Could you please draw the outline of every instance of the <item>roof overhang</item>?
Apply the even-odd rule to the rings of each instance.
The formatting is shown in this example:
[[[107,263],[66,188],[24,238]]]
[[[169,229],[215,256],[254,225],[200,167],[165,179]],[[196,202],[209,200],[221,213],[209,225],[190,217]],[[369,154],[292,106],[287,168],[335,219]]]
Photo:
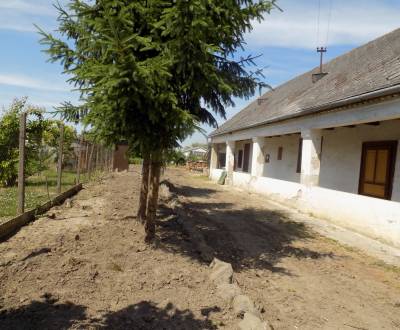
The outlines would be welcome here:
[[[379,99],[391,96],[395,96],[400,95],[400,84],[388,87],[357,95],[320,105],[313,107],[311,107],[301,110],[297,113],[286,115],[281,116],[264,121],[254,124],[242,127],[237,128],[232,130],[228,130],[220,132],[213,134],[213,131],[209,136],[210,138],[231,133],[233,132],[240,131],[268,124],[272,124],[288,120],[316,114],[326,111],[339,109],[353,105],[356,106],[375,99]]]

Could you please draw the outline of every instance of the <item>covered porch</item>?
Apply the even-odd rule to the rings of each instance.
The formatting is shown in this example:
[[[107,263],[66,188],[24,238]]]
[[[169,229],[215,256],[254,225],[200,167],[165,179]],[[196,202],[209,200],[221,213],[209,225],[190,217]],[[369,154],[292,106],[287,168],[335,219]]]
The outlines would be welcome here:
[[[297,207],[303,211],[319,216],[374,238],[378,238],[400,247],[400,152],[399,148],[400,132],[400,115],[397,102],[389,102],[383,105],[371,105],[361,110],[356,108],[344,112],[338,111],[257,128],[231,134],[225,143],[226,159],[227,183],[267,195],[272,199]],[[212,169],[211,174],[214,180],[219,174]],[[222,138],[217,136],[213,141]]]

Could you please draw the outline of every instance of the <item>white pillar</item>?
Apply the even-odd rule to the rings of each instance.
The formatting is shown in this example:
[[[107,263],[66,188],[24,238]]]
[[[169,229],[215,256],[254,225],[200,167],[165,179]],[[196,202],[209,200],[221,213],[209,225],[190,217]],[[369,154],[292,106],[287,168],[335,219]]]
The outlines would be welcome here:
[[[321,140],[321,130],[305,130],[301,132],[302,142],[302,150],[301,173],[301,183],[308,186],[318,186],[319,182],[320,166]]]
[[[213,143],[211,145],[210,165],[210,169],[209,174],[210,178],[212,175],[212,171],[217,168],[218,164],[218,153],[217,144]]]
[[[264,165],[264,156],[262,150],[265,143],[265,138],[261,137],[255,137],[251,140],[253,141],[252,154],[251,175],[253,177],[259,177],[263,175]]]
[[[235,141],[227,141],[226,144],[226,163],[227,179],[227,183],[232,185],[233,181],[234,159],[235,147]]]

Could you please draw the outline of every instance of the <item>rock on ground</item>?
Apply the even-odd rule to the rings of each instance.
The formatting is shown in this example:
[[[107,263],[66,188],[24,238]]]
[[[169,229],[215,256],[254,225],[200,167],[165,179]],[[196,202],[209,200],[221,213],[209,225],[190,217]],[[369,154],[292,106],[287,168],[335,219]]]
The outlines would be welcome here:
[[[216,294],[221,298],[224,300],[231,302],[234,298],[235,297],[241,294],[241,290],[238,285],[237,285],[233,283],[231,284],[227,283],[222,283],[217,286]]]
[[[253,301],[247,296],[245,295],[237,295],[233,300],[233,309],[236,315],[240,317],[241,316],[248,312],[255,314],[258,314],[258,312],[254,305]]]
[[[270,328],[267,322],[261,320],[256,316],[252,313],[246,312],[243,319],[238,325],[238,329],[241,330],[265,330],[270,329]]]
[[[212,268],[212,272],[210,275],[210,280],[216,284],[218,285],[221,284],[230,284],[232,283],[233,275],[233,270],[231,264],[229,263],[224,262],[216,258],[215,257],[210,266]]]

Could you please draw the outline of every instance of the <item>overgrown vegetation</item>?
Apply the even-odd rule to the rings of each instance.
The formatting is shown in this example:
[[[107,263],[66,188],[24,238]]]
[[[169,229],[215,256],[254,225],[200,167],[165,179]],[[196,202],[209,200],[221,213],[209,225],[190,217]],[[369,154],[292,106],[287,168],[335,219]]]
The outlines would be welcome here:
[[[4,109],[0,119],[0,185],[4,187],[10,187],[15,186],[18,174],[19,154],[19,140],[20,116],[24,111],[28,114],[27,118],[26,135],[26,164],[25,169],[26,177],[30,176],[48,169],[57,161],[57,151],[60,132],[59,126],[60,122],[53,119],[44,118],[44,109],[27,104],[27,98],[21,99],[15,99],[8,109]],[[68,162],[73,156],[72,142],[76,139],[76,131],[71,127],[65,125],[64,134],[64,161]]]

